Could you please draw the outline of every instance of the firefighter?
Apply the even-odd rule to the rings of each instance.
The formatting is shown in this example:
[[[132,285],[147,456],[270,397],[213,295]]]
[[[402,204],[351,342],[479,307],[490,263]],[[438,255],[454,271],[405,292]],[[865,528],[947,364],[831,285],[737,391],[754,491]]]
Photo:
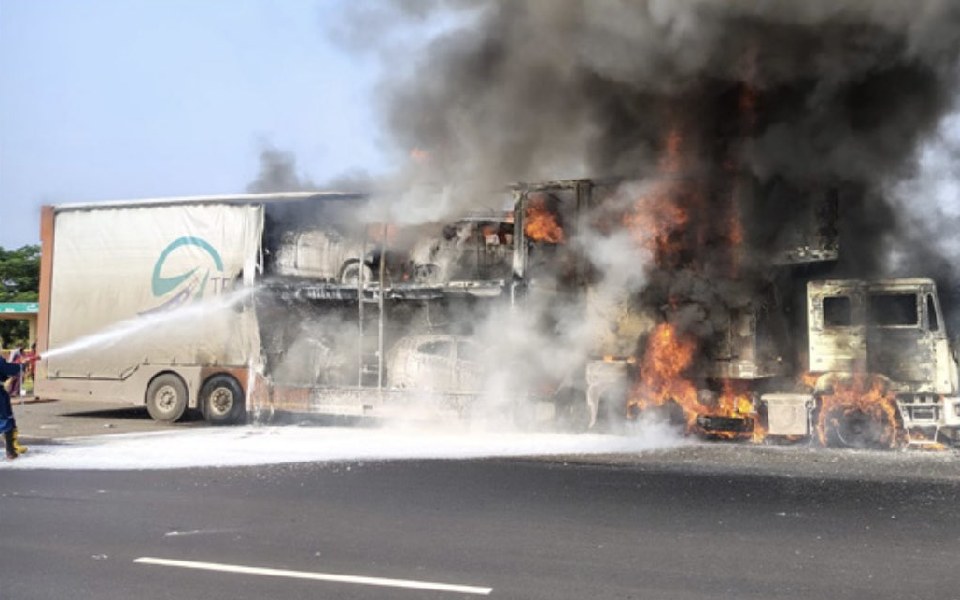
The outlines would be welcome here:
[[[8,377],[20,377],[22,365],[9,363],[0,354],[0,431],[3,435],[6,455],[7,459],[15,459],[28,449],[19,444],[17,427],[12,410],[11,400],[4,384]]]

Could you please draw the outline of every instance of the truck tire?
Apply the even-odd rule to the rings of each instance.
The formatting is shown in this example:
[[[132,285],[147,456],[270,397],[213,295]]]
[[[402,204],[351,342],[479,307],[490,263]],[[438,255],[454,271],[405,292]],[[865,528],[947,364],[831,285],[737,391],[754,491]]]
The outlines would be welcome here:
[[[242,387],[233,376],[225,374],[219,374],[209,377],[201,388],[200,397],[200,403],[205,420],[214,425],[236,424],[244,421],[246,413],[246,398]]]
[[[162,422],[174,422],[180,419],[186,411],[188,400],[187,386],[180,377],[172,373],[164,373],[151,380],[147,387],[145,401],[148,412],[154,420]]]
[[[844,406],[839,406],[830,411],[826,419],[825,428],[826,446],[833,447],[859,449],[879,449],[891,447],[891,441],[887,439],[888,427],[895,426],[888,423],[886,418],[879,418],[857,409],[850,409]]]
[[[363,264],[358,260],[354,259],[348,261],[342,266],[339,279],[341,284],[351,286],[358,286],[360,282],[360,273],[362,267],[365,285],[374,282],[374,274],[372,269],[369,265]]]

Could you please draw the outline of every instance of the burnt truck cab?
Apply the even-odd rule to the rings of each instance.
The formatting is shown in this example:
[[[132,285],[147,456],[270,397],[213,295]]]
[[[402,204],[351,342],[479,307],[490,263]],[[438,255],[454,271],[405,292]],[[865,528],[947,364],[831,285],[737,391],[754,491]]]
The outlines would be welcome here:
[[[809,372],[816,377],[811,401],[804,404],[813,411],[822,397],[833,393],[835,387],[858,377],[868,377],[880,382],[895,400],[897,425],[908,443],[960,442],[960,389],[956,348],[951,346],[934,280],[925,278],[811,281],[807,286],[808,346]],[[785,395],[772,394],[763,398],[769,400],[771,433],[779,433],[788,416],[797,414],[802,398],[795,394],[792,401]],[[782,416],[784,423],[776,422]]]

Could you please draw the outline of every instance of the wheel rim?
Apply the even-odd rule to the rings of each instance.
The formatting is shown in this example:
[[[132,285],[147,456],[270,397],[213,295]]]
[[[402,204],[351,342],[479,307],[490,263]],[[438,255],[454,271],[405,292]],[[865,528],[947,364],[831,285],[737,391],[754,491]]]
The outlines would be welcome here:
[[[342,282],[346,284],[359,284],[359,270],[356,265],[350,265],[345,268],[343,272],[342,278]]]
[[[344,267],[341,278],[341,283],[348,285],[359,285],[360,278],[361,266],[359,263],[352,263]],[[373,280],[373,272],[371,268],[364,264],[363,266],[364,279],[365,283],[371,283]]]
[[[840,412],[835,418],[837,422],[833,430],[839,442],[844,446],[850,448],[869,448],[882,446],[884,422],[860,410],[856,410],[848,413]]]
[[[177,406],[178,396],[176,389],[171,385],[164,385],[158,389],[155,395],[155,405],[162,413],[172,413]]]
[[[230,412],[234,404],[233,392],[229,388],[223,387],[218,387],[211,392],[209,403],[209,410],[214,414],[218,416],[225,416]]]

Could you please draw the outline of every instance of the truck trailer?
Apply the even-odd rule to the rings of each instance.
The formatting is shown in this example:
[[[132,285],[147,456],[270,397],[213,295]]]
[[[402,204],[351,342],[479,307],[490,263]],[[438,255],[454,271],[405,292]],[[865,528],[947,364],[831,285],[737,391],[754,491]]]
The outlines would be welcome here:
[[[249,411],[276,410],[371,416],[394,414],[424,401],[443,411],[464,414],[478,394],[477,352],[463,327],[449,319],[449,313],[474,314],[510,297],[513,215],[505,211],[470,214],[452,222],[404,226],[362,220],[366,197],[360,194],[295,193],[173,198],[43,207],[40,305],[36,394],[41,398],[106,400],[145,405],[153,419],[173,422],[195,407],[212,423],[241,423]]]

